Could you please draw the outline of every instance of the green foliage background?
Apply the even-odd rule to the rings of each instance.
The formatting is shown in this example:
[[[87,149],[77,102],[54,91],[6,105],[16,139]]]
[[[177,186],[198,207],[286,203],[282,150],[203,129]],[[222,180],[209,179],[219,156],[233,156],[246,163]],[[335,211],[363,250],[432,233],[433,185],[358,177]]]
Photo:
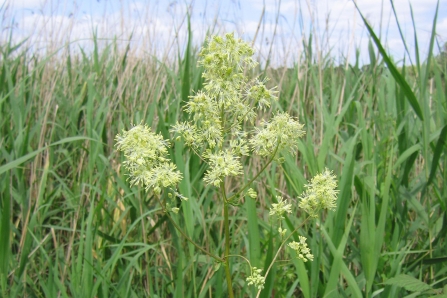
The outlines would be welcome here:
[[[12,42],[1,44],[0,52],[0,297],[224,297],[226,290],[223,269],[214,270],[214,264],[180,236],[157,208],[154,199],[137,187],[129,188],[124,171],[120,167],[121,156],[114,150],[114,136],[132,123],[147,123],[169,139],[169,127],[185,114],[181,109],[190,94],[202,87],[201,69],[196,66],[198,50],[188,43],[183,55],[173,62],[162,62],[153,57],[142,59],[132,56],[128,46],[123,52],[112,41],[101,50],[93,38],[93,54],[70,55],[69,51],[41,56],[31,54]],[[435,17],[428,57],[419,57],[410,65],[397,67],[371,29],[370,65],[361,67],[359,63],[335,65],[329,56],[316,61],[311,39],[303,43],[304,54],[292,67],[258,69],[249,77],[260,73],[271,78],[269,85],[279,85],[280,97],[276,109],[286,110],[305,124],[306,136],[300,143],[298,157],[287,156],[283,164],[274,163],[258,181],[261,191],[256,201],[246,197],[241,207],[231,209],[232,253],[244,255],[258,268],[268,265],[278,245],[268,219],[268,208],[276,195],[281,194],[296,201],[307,179],[328,167],[339,177],[338,209],[302,230],[315,257],[315,261],[305,263],[295,260],[277,264],[267,278],[262,297],[407,297],[441,295],[447,282],[447,155],[447,94],[445,53],[433,57],[436,40]],[[176,218],[190,236],[205,247],[218,251],[222,249],[222,206],[215,199],[214,189],[200,183],[206,168],[196,156],[185,155],[182,142],[176,142],[169,154],[185,176],[178,190],[190,200],[182,207],[183,215]],[[250,269],[245,264],[232,261],[235,292],[238,297],[250,297],[254,292],[244,283]],[[425,287],[409,292],[400,284],[386,281],[402,274],[411,276],[432,286],[431,292]],[[300,222],[300,212],[286,218],[289,231]],[[256,159],[251,165],[258,169],[263,163]]]

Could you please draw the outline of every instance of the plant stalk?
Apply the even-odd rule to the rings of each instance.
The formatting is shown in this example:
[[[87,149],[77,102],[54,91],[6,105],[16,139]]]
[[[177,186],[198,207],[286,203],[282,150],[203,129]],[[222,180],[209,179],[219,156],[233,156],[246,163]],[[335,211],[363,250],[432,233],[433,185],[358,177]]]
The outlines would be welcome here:
[[[225,183],[221,182],[220,186],[222,198],[224,206],[224,221],[225,243],[225,248],[223,260],[224,259],[225,261],[224,265],[225,269],[225,273],[227,282],[228,293],[228,297],[233,298],[234,298],[231,275],[231,271],[229,262],[230,242],[229,218],[229,204],[226,196],[225,187]]]
[[[225,265],[225,271],[227,283],[228,293],[228,297],[233,298],[234,297],[232,285],[231,273],[229,261],[230,239],[229,222],[228,205],[229,205],[226,201],[224,196],[224,219],[225,241],[225,251],[224,255]]]

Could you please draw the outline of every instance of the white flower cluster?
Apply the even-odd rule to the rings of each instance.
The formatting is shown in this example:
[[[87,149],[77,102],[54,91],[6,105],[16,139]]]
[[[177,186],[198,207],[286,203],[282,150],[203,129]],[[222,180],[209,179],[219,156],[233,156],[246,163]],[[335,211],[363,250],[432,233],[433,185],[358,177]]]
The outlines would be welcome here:
[[[274,203],[270,209],[269,215],[271,215],[276,216],[278,220],[284,219],[283,214],[286,213],[292,213],[292,205],[290,204],[286,204],[286,203],[281,196],[276,196],[278,203]]]
[[[257,290],[261,290],[264,288],[265,278],[265,277],[261,275],[262,269],[258,269],[257,267],[253,267],[251,271],[251,275],[245,280],[248,282],[247,285],[253,285],[259,289]]]
[[[181,173],[176,168],[175,164],[169,162],[167,148],[170,144],[159,134],[154,134],[147,125],[137,125],[127,131],[123,130],[122,134],[116,135],[116,146],[118,150],[123,152],[126,159],[123,164],[129,173],[129,178],[131,185],[139,184],[145,186],[147,190],[152,188],[155,193],[160,193],[162,188],[164,188],[176,185],[182,178]]]
[[[297,152],[297,138],[304,136],[303,125],[286,113],[279,113],[270,121],[265,123],[265,128],[255,129],[249,133],[243,130],[244,124],[254,125],[258,112],[270,107],[272,101],[277,100],[275,88],[269,90],[265,85],[265,80],[256,79],[250,82],[243,71],[252,68],[257,64],[252,57],[254,52],[249,44],[235,38],[233,34],[227,34],[223,37],[215,36],[210,38],[208,44],[201,50],[199,64],[203,66],[204,89],[193,95],[185,106],[185,110],[190,116],[189,121],[179,122],[170,130],[183,138],[186,144],[198,152],[204,152],[203,157],[209,165],[209,169],[204,179],[207,184],[218,186],[224,177],[242,174],[242,167],[239,159],[243,156],[248,156],[252,151],[259,155],[268,157],[274,154],[277,160],[280,152],[284,151]]]
[[[222,182],[224,177],[231,176],[236,176],[242,174],[242,166],[240,162],[238,157],[234,155],[231,151],[219,151],[216,153],[209,153],[204,155],[208,159],[210,167],[205,175],[204,180],[207,184],[211,184],[217,187],[219,186],[220,182]]]
[[[338,190],[336,190],[337,184],[336,178],[329,169],[325,169],[323,173],[318,174],[312,178],[309,184],[305,185],[307,189],[301,196],[301,200],[299,204],[299,207],[306,211],[310,216],[314,217],[318,217],[319,211],[323,209],[335,210]]]
[[[298,138],[304,136],[305,132],[303,129],[304,125],[301,124],[287,113],[277,113],[269,122],[265,123],[265,127],[261,129],[256,129],[256,135],[250,141],[254,151],[261,156],[269,156],[276,150],[279,152],[286,150],[293,154],[297,151],[298,146],[297,141]]]
[[[299,259],[304,260],[302,261],[307,262],[308,260],[313,261],[314,256],[312,255],[310,250],[307,246],[306,239],[308,238],[301,236],[299,236],[299,242],[294,241],[289,243],[288,245],[291,249],[295,251]]]

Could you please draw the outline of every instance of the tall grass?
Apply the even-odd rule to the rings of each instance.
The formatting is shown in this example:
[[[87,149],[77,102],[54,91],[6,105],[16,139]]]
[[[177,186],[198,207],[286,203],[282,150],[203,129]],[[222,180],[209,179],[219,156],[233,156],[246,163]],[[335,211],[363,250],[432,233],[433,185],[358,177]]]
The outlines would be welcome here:
[[[94,37],[92,54],[49,53],[45,56],[33,55],[11,41],[1,45],[0,70],[0,297],[224,297],[226,292],[224,272],[180,236],[144,191],[136,187],[130,188],[120,167],[120,157],[113,149],[115,135],[131,123],[147,123],[169,138],[169,127],[182,117],[182,106],[190,94],[202,86],[201,69],[196,66],[197,52],[190,40],[175,62],[160,61],[154,57],[138,58],[127,48],[121,49],[112,41],[100,49]],[[447,285],[446,165],[447,109],[445,75],[447,67],[433,57],[436,36],[435,17],[428,57],[417,56],[413,65],[399,67],[386,52],[381,41],[370,27],[370,65],[360,68],[359,63],[336,65],[327,54],[313,53],[312,38],[306,40],[302,57],[292,67],[259,69],[271,77],[270,85],[280,84],[280,99],[276,108],[286,109],[306,124],[306,138],[298,144],[300,153],[296,158],[288,156],[283,164],[273,164],[259,182],[267,186],[257,201],[246,198],[242,207],[231,209],[232,253],[248,256],[254,266],[263,267],[269,264],[279,243],[275,243],[266,211],[274,196],[280,193],[295,200],[302,192],[306,179],[328,167],[338,175],[340,192],[337,211],[326,215],[318,222],[300,232],[308,237],[315,261],[306,263],[297,260],[274,266],[266,281],[262,297],[397,297],[412,296],[403,288],[384,282],[401,274],[412,276],[440,290]],[[183,156],[183,145],[177,142],[169,154],[185,176],[178,190],[190,200],[183,207],[184,216],[176,218],[191,238],[211,250],[221,250],[223,246],[221,221],[223,214],[211,188],[200,183],[206,168],[196,156]],[[249,297],[255,293],[244,283],[249,269],[235,263],[231,267],[237,297]],[[300,222],[298,214],[285,219],[291,230]]]

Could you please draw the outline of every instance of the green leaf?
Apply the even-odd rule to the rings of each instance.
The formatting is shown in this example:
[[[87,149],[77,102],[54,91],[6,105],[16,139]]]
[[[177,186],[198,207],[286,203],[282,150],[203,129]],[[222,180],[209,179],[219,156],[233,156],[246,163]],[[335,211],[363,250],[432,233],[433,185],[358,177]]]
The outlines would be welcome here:
[[[46,149],[51,146],[82,140],[89,140],[96,141],[96,140],[86,137],[78,136],[74,136],[76,137],[68,137],[44,147],[41,148],[25,155],[2,166],[0,166],[0,174],[1,174],[20,165],[21,164],[34,157],[38,154]]]
[[[445,262],[447,262],[447,257],[437,257],[439,258],[434,258],[426,259],[422,260],[422,264],[429,265],[435,264],[439,264]]]
[[[404,274],[400,274],[402,275],[398,275],[395,277],[391,278],[384,282],[384,284],[389,285],[391,285],[401,287],[411,292],[421,292],[426,291],[432,289],[431,286],[411,276]]]

